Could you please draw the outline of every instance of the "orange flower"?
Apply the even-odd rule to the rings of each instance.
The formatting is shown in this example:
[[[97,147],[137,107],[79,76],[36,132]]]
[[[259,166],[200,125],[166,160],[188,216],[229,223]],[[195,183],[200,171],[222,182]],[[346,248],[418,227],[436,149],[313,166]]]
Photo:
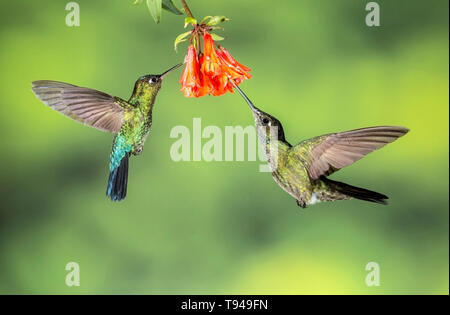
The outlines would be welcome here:
[[[218,75],[221,75],[224,69],[222,64],[220,60],[214,45],[213,39],[209,33],[205,33],[203,37],[204,55],[204,59],[201,65],[202,72],[211,77],[211,78]]]
[[[199,68],[199,64],[196,52],[194,46],[190,45],[188,48],[187,54],[185,58],[185,67],[183,71],[182,75],[180,79],[181,89],[179,90],[184,91],[185,97],[190,97],[195,96],[196,92],[201,86],[200,73]]]
[[[236,61],[226,49],[222,47],[220,47],[220,49],[218,53],[219,57],[224,64],[225,64],[233,71],[237,74],[237,78],[231,77],[235,80],[239,78],[243,80],[244,78],[249,79],[251,78],[251,75],[248,73],[251,69],[243,65]]]
[[[210,79],[208,75],[204,72],[204,67],[202,66],[204,63],[204,56],[202,53],[199,57],[200,71],[200,75],[201,85],[197,92],[195,96],[197,97],[201,97],[207,95],[208,95],[212,92],[213,88],[213,84]]]
[[[251,78],[251,75],[249,74],[250,68],[244,66],[236,61],[227,50],[221,47],[217,52],[211,35],[206,31],[203,36],[203,48],[204,52],[197,57],[194,47],[190,44],[185,60],[186,65],[180,80],[181,85],[186,97],[201,97],[210,94],[214,96],[219,96],[229,92],[233,92],[233,86],[230,80],[233,80],[238,85],[245,79]]]

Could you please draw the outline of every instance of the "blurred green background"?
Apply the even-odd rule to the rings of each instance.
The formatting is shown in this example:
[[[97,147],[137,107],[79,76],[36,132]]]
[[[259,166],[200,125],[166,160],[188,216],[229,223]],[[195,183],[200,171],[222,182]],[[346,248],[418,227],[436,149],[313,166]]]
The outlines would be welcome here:
[[[41,79],[59,80],[97,89],[128,99],[135,80],[141,75],[160,72],[184,59],[185,43],[175,54],[172,41],[183,30],[183,18],[164,11],[161,24],[155,25],[145,5],[133,6],[131,0],[80,1],[82,26],[69,28],[65,23],[67,1],[0,1],[0,93],[0,124],[2,153],[0,157],[0,293],[225,293],[262,294],[341,293],[355,294],[449,293],[449,142],[448,1],[381,1],[381,27],[371,29],[365,25],[365,1],[298,0],[284,1],[188,1],[195,16],[226,15],[232,19],[226,25],[224,46],[242,63],[251,67],[254,78],[240,85],[258,106],[282,120],[290,143],[325,133],[376,125],[405,125],[412,130],[407,136],[336,174],[332,178],[388,194],[391,203],[386,207],[359,201],[324,203],[301,210],[290,196],[277,187],[270,174],[258,172],[259,162],[172,162],[169,153],[174,140],[168,136],[175,125],[192,126],[192,117],[201,117],[203,126],[250,125],[254,122],[246,104],[236,95],[187,99],[179,90],[178,80],[181,70],[167,78],[157,99],[152,130],[141,157],[131,159],[128,198],[122,203],[111,203],[105,196],[109,157],[112,135],[75,123],[43,105],[31,92],[30,81]],[[72,260],[81,266],[81,287],[65,286],[65,265]],[[373,260],[381,265],[381,287],[367,287],[365,265]]]

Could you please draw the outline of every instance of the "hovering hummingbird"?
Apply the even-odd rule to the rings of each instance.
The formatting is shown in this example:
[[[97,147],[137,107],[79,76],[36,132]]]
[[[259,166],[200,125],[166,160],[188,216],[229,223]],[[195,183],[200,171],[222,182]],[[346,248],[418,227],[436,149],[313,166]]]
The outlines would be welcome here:
[[[155,99],[161,87],[163,77],[183,64],[179,64],[159,75],[146,75],[139,78],[135,83],[133,93],[128,101],[93,89],[81,87],[61,82],[44,80],[32,82],[32,90],[37,97],[47,105],[70,118],[89,126],[116,134],[115,135],[110,156],[110,170],[106,194],[114,201],[123,200],[126,196],[127,189],[129,156],[141,154],[152,123],[152,115]]]
[[[269,165],[271,169],[273,178],[278,185],[297,200],[297,205],[305,209],[307,205],[312,205],[318,202],[352,199],[353,198],[386,205],[388,196],[375,192],[328,179],[327,176],[342,168],[351,164],[373,151],[380,148],[406,134],[410,129],[396,126],[381,126],[358,129],[344,132],[328,134],[303,141],[294,147],[286,141],[283,128],[279,120],[257,108],[237,85],[232,83],[251,108],[257,129],[259,140],[265,151]]]

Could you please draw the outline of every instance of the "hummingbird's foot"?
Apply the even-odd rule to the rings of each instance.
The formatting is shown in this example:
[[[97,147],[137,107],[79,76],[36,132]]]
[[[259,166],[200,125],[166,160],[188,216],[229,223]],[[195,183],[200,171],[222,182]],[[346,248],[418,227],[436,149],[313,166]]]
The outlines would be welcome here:
[[[305,209],[307,205],[304,201],[298,200],[296,201],[298,206],[304,209]]]

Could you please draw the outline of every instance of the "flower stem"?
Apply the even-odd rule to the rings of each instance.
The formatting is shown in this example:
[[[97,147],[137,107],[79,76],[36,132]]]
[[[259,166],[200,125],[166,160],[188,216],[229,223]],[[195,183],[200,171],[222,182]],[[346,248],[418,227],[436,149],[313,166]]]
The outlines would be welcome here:
[[[180,0],[183,7],[187,16],[193,18],[195,18],[194,17],[187,3],[186,4],[186,0]],[[201,50],[200,43],[200,37],[196,34],[195,33],[195,38],[194,42],[196,51],[199,53],[200,53],[200,48]]]
[[[187,4],[185,0],[180,0],[183,7],[187,16],[193,18],[194,18],[194,17]]]

